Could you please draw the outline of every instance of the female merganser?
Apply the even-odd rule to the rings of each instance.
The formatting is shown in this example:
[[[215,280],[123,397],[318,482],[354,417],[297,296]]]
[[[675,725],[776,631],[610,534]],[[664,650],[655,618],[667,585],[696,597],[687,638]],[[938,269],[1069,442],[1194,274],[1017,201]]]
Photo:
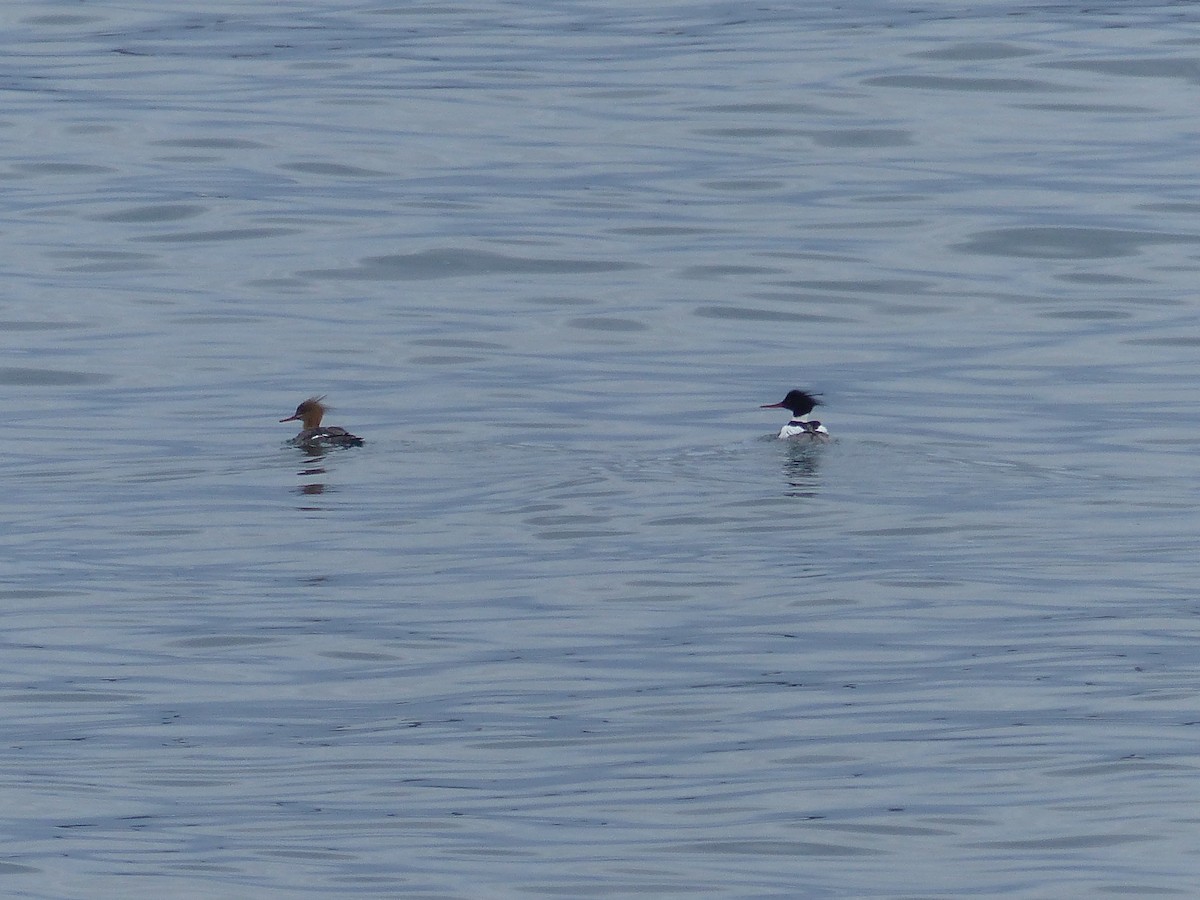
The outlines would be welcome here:
[[[310,398],[300,403],[292,416],[280,420],[279,422],[302,421],[303,427],[297,436],[290,441],[292,445],[307,447],[339,447],[362,446],[365,441],[340,427],[334,426],[321,427],[320,423],[326,410],[322,403],[324,396]]]
[[[795,389],[788,392],[783,401],[764,405],[759,408],[779,408],[788,409],[792,414],[791,420],[782,427],[778,435],[778,439],[793,439],[801,441],[825,443],[830,439],[828,430],[818,421],[808,419],[808,415],[821,403],[815,396],[799,389]]]

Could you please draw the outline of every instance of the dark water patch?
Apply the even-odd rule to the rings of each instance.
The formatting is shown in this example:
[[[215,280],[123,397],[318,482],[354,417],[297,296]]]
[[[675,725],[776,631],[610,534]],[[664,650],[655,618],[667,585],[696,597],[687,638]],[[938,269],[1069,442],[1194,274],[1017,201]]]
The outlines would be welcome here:
[[[644,524],[650,527],[669,526],[667,527],[715,525],[721,526],[740,521],[732,517],[718,517],[694,515],[685,515],[683,516],[671,516],[646,520]]]
[[[23,331],[49,331],[84,327],[78,323],[60,322],[44,322],[0,320],[0,332]]]
[[[506,349],[504,345],[497,343],[484,341],[450,338],[425,338],[412,340],[412,344],[418,346],[447,347],[462,349],[497,350],[502,350]]]
[[[914,144],[914,139],[910,132],[898,129],[831,129],[826,131],[814,132],[810,136],[815,144],[825,147],[866,148],[900,147]]]
[[[41,600],[72,596],[76,596],[78,592],[46,589],[22,589],[0,589],[0,599],[9,600]]]
[[[1130,319],[1134,316],[1127,312],[1116,310],[1086,309],[1074,309],[1076,310],[1048,311],[1039,314],[1039,318],[1059,320],[1080,321],[1101,321]]]
[[[561,514],[559,515],[544,515],[530,516],[525,519],[526,524],[537,526],[573,525],[602,524],[608,522],[611,517],[607,516],[601,516],[574,514]]]
[[[1073,113],[1093,113],[1107,115],[1145,115],[1150,112],[1150,108],[1128,105],[1097,103],[1067,103],[1029,103],[1015,104],[1016,108],[1033,111]]]
[[[574,540],[588,540],[609,538],[626,537],[634,534],[634,532],[619,530],[593,529],[561,529],[559,530],[538,532],[534,536],[541,540],[553,541]]]
[[[730,180],[713,181],[705,183],[705,187],[715,191],[738,192],[736,193],[753,192],[778,191],[784,187],[784,183],[776,180],[758,179],[732,179]]]
[[[847,202],[874,206],[883,203],[903,203],[907,204],[928,201],[928,195],[913,193],[889,193],[887,194],[867,194],[849,197]]]
[[[879,854],[883,851],[844,845],[804,841],[760,840],[733,840],[727,841],[707,840],[678,845],[672,849],[677,851],[719,855],[737,855],[797,857],[847,857]]]
[[[347,661],[378,662],[386,663],[403,659],[399,655],[381,652],[361,651],[323,651],[319,655],[325,658]]]
[[[157,258],[153,255],[144,253],[91,249],[86,250],[51,251],[46,254],[47,258],[82,261],[78,265],[59,266],[57,271],[75,273],[117,272],[145,270],[151,266]]]
[[[905,316],[929,316],[942,314],[953,309],[951,305],[942,305],[907,303],[887,303],[876,306],[879,311],[890,315]]]
[[[1019,78],[942,76],[928,75],[886,75],[871,77],[863,80],[861,84],[878,87],[967,92],[1022,93],[1037,93],[1066,91],[1071,88],[1040,80]]]
[[[765,114],[774,114],[806,117],[831,115],[836,112],[829,108],[802,102],[748,102],[693,106],[691,110],[702,113]]]
[[[430,355],[416,356],[410,357],[409,362],[420,365],[429,365],[444,366],[451,365],[455,366],[472,364],[477,361],[477,357],[460,355],[456,356],[447,354],[443,355],[434,355]]]
[[[621,89],[613,89],[591,90],[581,92],[581,96],[613,100],[639,100],[662,96],[665,92],[659,89],[641,88],[623,88]]]
[[[806,136],[807,132],[798,128],[793,128],[758,126],[742,126],[738,127],[696,129],[695,134],[702,137],[713,137],[747,139],[758,139],[776,137],[795,137]]]
[[[1038,68],[1079,71],[1120,77],[1181,79],[1191,84],[1200,84],[1200,57],[1189,56],[1170,58],[1149,58],[1137,57],[1102,60],[1067,60],[1042,62],[1034,64]]]
[[[1137,206],[1136,208],[1148,212],[1177,213],[1185,215],[1195,215],[1200,214],[1200,203],[1185,201],[1173,201],[1175,202],[1151,203]]]
[[[596,305],[596,300],[590,298],[559,296],[543,296],[539,297],[530,297],[525,299],[525,303],[544,306],[567,307],[572,307],[591,306]]]
[[[609,231],[613,234],[621,234],[633,236],[669,237],[678,236],[701,236],[715,233],[716,229],[688,226],[664,225],[650,225],[615,228]]]
[[[373,178],[388,177],[393,173],[341,164],[312,162],[310,163],[301,163],[283,164],[279,168],[306,174],[323,175],[338,177],[359,178],[368,177]]]
[[[38,163],[20,163],[13,165],[14,169],[29,173],[42,175],[46,174],[59,175],[90,175],[111,174],[117,171],[109,167],[86,164],[51,162],[42,162]]]
[[[1122,344],[1133,345],[1167,347],[1193,347],[1200,346],[1200,337],[1178,335],[1148,338],[1128,338],[1123,340]]]
[[[700,318],[752,321],[777,322],[832,322],[847,321],[846,319],[822,314],[762,309],[758,308],[717,305],[699,306],[693,313]]]
[[[133,207],[117,212],[93,216],[93,220],[120,223],[141,223],[174,221],[199,215],[208,210],[205,206],[185,204],[159,204]]]
[[[705,280],[715,277],[729,276],[774,275],[785,274],[787,270],[764,266],[750,266],[731,263],[727,264],[690,266],[680,271],[680,277],[697,280]]]
[[[248,240],[295,235],[303,233],[301,229],[274,227],[275,228],[262,227],[258,228],[235,228],[219,230],[175,233],[162,235],[152,235],[141,238],[145,241],[163,243],[203,243]]]
[[[308,270],[300,274],[312,278],[346,280],[422,280],[507,274],[579,274],[618,271],[635,267],[634,264],[611,261],[576,259],[518,257],[484,251],[444,248],[415,253],[367,257],[355,267],[340,269]]]
[[[127,703],[139,698],[138,695],[117,692],[63,691],[38,691],[34,690],[27,693],[11,694],[3,698],[9,702],[38,704],[43,703],[86,703]]]
[[[92,385],[105,383],[112,380],[111,376],[94,373],[36,368],[0,367],[0,384],[13,386],[36,387]]]
[[[221,325],[244,324],[248,325],[260,323],[265,316],[253,315],[248,315],[241,312],[231,312],[224,314],[217,313],[197,314],[184,314],[171,317],[171,321],[183,325]]]
[[[172,642],[173,646],[203,649],[248,646],[260,646],[270,642],[267,638],[255,636],[225,635],[211,635],[202,637],[182,639]]]
[[[997,849],[1042,852],[1057,850],[1074,850],[1086,848],[1105,848],[1155,840],[1154,836],[1145,834],[1110,834],[1093,833],[1089,834],[1078,834],[1062,837],[1042,836],[1035,840],[1025,840],[1003,841],[980,843],[979,847],[993,847]]]
[[[200,529],[196,528],[156,528],[152,529],[130,529],[122,533],[126,534],[133,537],[184,537],[194,535],[200,533]],[[192,472],[193,475],[202,473]]]
[[[825,279],[792,279],[787,281],[785,285],[810,290],[841,292],[891,294],[903,294],[910,295],[927,291],[932,287],[931,283],[909,279],[847,279],[843,280]]]
[[[1189,235],[1119,229],[1092,228],[1072,226],[1034,226],[1030,227],[1004,228],[979,231],[967,241],[950,245],[951,249],[966,253],[1046,259],[1099,259],[1134,255],[1147,246],[1159,245],[1200,243],[1200,237]]]
[[[42,873],[44,870],[30,866],[11,863],[0,863],[0,875],[10,875]]]
[[[196,138],[167,139],[151,142],[156,146],[205,149],[255,149],[268,148],[269,144],[247,139],[219,137],[200,137]]]
[[[69,27],[74,28],[87,25],[91,25],[103,21],[103,17],[67,13],[59,14],[36,15],[20,19],[20,23],[24,25],[31,25],[39,27]]]
[[[1119,275],[1112,273],[1078,272],[1073,272],[1057,276],[1058,279],[1065,282],[1090,285],[1097,284],[1101,285],[1112,284],[1147,284],[1147,279],[1138,277]]]
[[[925,535],[956,534],[965,530],[960,525],[948,525],[944,526],[902,526],[893,528],[863,529],[852,532],[860,536],[887,537],[885,536],[902,537]],[[977,527],[976,531],[985,531],[985,529]]]
[[[633,320],[614,317],[583,317],[573,319],[567,322],[569,327],[590,331],[613,332],[632,332],[649,330],[645,324]]]
[[[843,309],[852,304],[869,302],[873,304],[877,302],[873,298],[869,301],[863,298],[857,298],[848,292],[834,299],[806,292],[763,290],[747,293],[747,298],[759,301],[771,301],[783,303],[793,307],[800,303],[812,306],[821,306],[827,309],[831,308],[830,300]],[[847,321],[840,317],[831,317],[830,321]]]
[[[968,43],[956,43],[950,46],[933,50],[915,52],[907,55],[914,58],[950,61],[978,61],[1008,59],[1036,55],[1038,51],[1004,42],[970,42]]]
[[[829,262],[850,265],[861,265],[861,261],[854,256],[838,253],[813,251],[781,250],[766,250],[756,255],[766,258],[779,258],[807,262]]]

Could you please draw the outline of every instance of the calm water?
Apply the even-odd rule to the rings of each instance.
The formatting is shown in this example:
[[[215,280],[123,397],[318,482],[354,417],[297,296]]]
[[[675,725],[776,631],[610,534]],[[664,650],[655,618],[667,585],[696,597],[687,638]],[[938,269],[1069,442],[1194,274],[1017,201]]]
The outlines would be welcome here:
[[[195,12],[143,1],[118,5],[10,2],[0,124],[3,386],[8,408],[0,586],[4,638],[0,885],[9,897],[1193,897],[1200,876],[1197,537],[1200,183],[1195,164],[1200,35],[1190,5],[989,6],[499,3],[430,7],[349,2],[209,3]],[[294,427],[276,422],[318,392],[367,446],[314,459],[284,444]],[[758,408],[798,386],[823,392],[834,444],[808,451],[771,440],[784,417]]]

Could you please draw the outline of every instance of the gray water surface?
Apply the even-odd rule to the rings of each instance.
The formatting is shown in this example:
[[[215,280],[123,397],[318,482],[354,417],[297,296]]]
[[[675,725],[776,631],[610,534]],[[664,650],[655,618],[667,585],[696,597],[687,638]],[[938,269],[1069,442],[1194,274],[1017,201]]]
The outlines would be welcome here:
[[[430,7],[302,0],[280,5],[8,4],[9,61],[0,84],[1,389],[8,402],[0,600],[4,629],[0,887],[12,897],[1193,897],[1198,879],[1197,511],[1200,186],[1194,159],[1200,44],[1190,6],[812,5],[496,3]],[[288,445],[283,417],[314,393],[367,445],[316,457]],[[822,392],[831,445],[802,449],[772,439],[784,417],[764,409],[794,386]]]

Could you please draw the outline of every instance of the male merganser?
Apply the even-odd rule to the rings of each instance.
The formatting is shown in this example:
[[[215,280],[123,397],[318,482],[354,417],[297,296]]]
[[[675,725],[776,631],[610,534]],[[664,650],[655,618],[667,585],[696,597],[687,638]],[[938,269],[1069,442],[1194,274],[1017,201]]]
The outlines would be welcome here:
[[[825,443],[830,439],[828,430],[818,421],[808,419],[808,415],[821,403],[815,396],[799,389],[795,389],[788,392],[783,401],[764,405],[759,408],[779,408],[788,409],[792,414],[791,420],[782,427],[778,435],[778,439],[794,439],[801,441]]]
[[[320,423],[326,410],[322,403],[324,396],[310,398],[300,403],[292,416],[280,420],[279,422],[302,421],[303,427],[297,436],[290,441],[293,445],[307,447],[339,447],[362,446],[365,441],[340,427],[334,426],[321,427]]]

